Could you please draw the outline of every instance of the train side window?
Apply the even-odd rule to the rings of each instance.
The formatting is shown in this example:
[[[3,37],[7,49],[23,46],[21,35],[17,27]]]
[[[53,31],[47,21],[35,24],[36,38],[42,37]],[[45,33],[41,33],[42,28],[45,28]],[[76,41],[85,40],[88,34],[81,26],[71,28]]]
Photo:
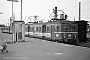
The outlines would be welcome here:
[[[49,26],[48,28],[47,26],[47,32],[51,31],[50,30]]]
[[[31,26],[29,30],[31,31]]]
[[[46,29],[46,25],[43,25],[42,30],[44,32],[48,31]]]
[[[36,31],[38,31],[38,27],[36,27]]]
[[[39,31],[39,26],[38,28],[37,26],[38,30],[36,31]]]
[[[34,31],[34,27],[32,27],[32,31]]]
[[[32,27],[30,27],[30,31],[32,31]]]
[[[30,26],[28,26],[27,29],[28,33],[30,30]]]
[[[36,31],[36,25],[34,28],[34,31]],[[32,29],[32,31],[33,31],[33,30]]]
[[[30,31],[32,31],[32,27],[30,25]]]
[[[38,31],[38,27],[36,27],[36,31]]]
[[[52,25],[52,31],[55,31],[55,25]]]
[[[40,31],[40,27],[38,27],[38,31]]]
[[[30,26],[30,30],[31,32],[31,28]]]
[[[37,31],[40,31],[40,27],[39,26]]]
[[[38,27],[38,31],[40,31],[40,27]]]
[[[41,27],[39,27],[39,31],[41,31]]]
[[[59,26],[57,26],[56,31],[59,32]]]
[[[25,31],[27,31],[27,25],[25,28]]]
[[[34,27],[32,27],[32,31],[34,31]]]

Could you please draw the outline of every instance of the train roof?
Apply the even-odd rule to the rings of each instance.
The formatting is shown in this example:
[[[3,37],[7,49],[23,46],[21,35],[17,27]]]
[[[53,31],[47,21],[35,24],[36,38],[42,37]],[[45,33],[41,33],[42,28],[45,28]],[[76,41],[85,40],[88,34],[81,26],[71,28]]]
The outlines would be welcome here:
[[[41,26],[45,24],[43,23],[28,23],[24,25],[30,25],[28,26],[32,25],[30,26],[34,25],[32,26],[36,25],[38,26],[39,25],[40,26],[41,24]]]
[[[41,23],[28,23],[24,25],[35,26],[40,26],[48,24],[76,24],[76,22],[75,21],[63,20],[61,21],[52,21]]]
[[[45,23],[47,24],[76,24],[74,21],[64,20],[60,21],[51,21]]]
[[[76,21],[74,22],[80,25],[88,25],[88,21],[82,20],[80,21]]]

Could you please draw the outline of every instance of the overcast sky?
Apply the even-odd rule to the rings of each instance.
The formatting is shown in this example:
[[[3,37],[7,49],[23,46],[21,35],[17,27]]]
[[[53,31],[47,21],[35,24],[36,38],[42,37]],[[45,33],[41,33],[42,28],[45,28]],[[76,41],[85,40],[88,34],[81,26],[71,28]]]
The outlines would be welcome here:
[[[51,19],[49,17],[52,12],[52,10],[56,5],[58,10],[62,10],[69,16],[68,19],[70,20],[74,20],[75,17],[75,20],[78,20],[78,9],[79,11],[78,6],[80,1],[81,3],[81,18],[82,20],[86,20],[90,22],[90,0],[23,0],[23,11],[22,9],[23,13],[22,11],[23,15],[23,21],[27,22],[28,17],[31,16],[37,15],[40,17],[37,19],[42,20],[40,19],[45,19],[45,21],[47,21]],[[12,15],[12,2],[5,0],[0,0],[0,12],[3,12],[3,14],[0,14],[0,24],[6,24],[7,21],[8,23],[8,21]],[[20,0],[18,1],[20,2],[14,2],[14,11],[13,11],[15,15],[15,19],[18,20],[20,20],[21,6]]]

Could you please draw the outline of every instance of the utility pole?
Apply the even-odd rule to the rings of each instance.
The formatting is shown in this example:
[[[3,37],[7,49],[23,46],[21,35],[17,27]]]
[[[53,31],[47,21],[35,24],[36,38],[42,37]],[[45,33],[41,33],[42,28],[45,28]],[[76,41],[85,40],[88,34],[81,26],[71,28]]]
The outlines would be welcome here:
[[[12,12],[11,23],[11,27],[13,22],[14,21],[13,14],[13,2],[18,2],[18,0],[8,0],[6,1],[11,1],[12,3]]]
[[[12,23],[14,19],[13,18],[13,0],[12,3]]]
[[[22,20],[22,0],[21,1],[21,22]]]
[[[79,22],[81,19],[81,2],[79,2]]]

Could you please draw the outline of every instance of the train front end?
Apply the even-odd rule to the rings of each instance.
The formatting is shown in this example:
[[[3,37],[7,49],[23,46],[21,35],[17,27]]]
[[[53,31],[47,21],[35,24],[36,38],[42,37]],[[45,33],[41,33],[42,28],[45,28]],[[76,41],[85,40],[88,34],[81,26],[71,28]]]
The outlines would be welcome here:
[[[70,23],[68,24],[62,24],[62,37],[64,42],[67,43],[79,42],[78,37],[78,25],[74,23]]]

